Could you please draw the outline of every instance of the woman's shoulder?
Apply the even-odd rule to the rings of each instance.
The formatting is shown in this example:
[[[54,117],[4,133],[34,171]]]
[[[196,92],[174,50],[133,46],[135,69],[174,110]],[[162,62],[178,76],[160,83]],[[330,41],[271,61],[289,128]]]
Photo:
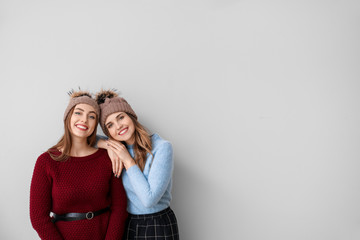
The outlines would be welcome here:
[[[50,154],[49,151],[45,151],[47,152],[44,152],[38,156],[37,160],[37,164],[45,165],[50,164],[56,161],[52,159]],[[52,152],[52,154],[60,154],[59,150],[58,152],[53,151],[55,152]]]
[[[51,154],[55,155],[59,155],[62,153],[58,150],[54,149],[49,149],[48,151],[44,152],[43,153],[39,155],[38,159],[43,159],[45,160],[52,159],[50,153],[51,151]]]
[[[111,161],[108,154],[106,149],[99,148],[96,153],[96,158],[98,161],[109,162],[111,163]]]
[[[161,137],[156,133],[155,133],[151,135],[152,148],[153,150],[165,148],[172,148],[171,142],[167,140],[166,140]]]
[[[96,153],[100,156],[104,157],[108,157],[108,154],[106,149],[98,148],[97,152]]]
[[[38,157],[38,161],[45,162],[55,163],[59,163],[60,162],[55,160],[50,156],[57,156],[61,155],[61,152],[59,150],[55,149],[49,149],[49,150],[43,153]],[[83,160],[90,160],[94,158],[108,158],[108,155],[106,150],[101,148],[97,149],[94,148],[95,151],[88,155],[89,156],[79,157],[69,157],[69,159],[73,159],[78,160],[76,159]]]

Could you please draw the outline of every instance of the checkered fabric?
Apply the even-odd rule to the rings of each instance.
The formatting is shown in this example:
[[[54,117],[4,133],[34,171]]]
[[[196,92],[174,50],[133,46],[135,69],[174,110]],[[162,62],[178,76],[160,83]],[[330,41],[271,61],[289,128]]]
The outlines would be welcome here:
[[[179,240],[179,234],[177,222],[174,212],[173,212],[170,207],[166,209],[157,213],[152,214],[140,215],[135,215],[129,214],[126,224],[123,240],[145,240],[143,239],[152,240]]]

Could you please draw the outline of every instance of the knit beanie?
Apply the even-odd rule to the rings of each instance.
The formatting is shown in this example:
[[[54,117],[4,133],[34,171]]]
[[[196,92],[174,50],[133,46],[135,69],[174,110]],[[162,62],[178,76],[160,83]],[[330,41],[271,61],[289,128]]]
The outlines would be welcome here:
[[[101,113],[100,114],[100,120],[99,122],[102,129],[105,134],[109,134],[105,127],[105,122],[107,117],[113,113],[118,112],[124,112],[131,115],[132,116],[136,119],[137,119],[137,115],[125,99],[121,97],[118,97],[118,95],[115,91],[109,90],[103,90],[96,94],[96,100],[100,108]]]
[[[81,91],[81,90],[75,92],[74,90],[70,90],[72,91],[68,92],[70,99],[69,103],[64,113],[64,122],[71,109],[78,104],[87,104],[93,107],[94,108],[97,115],[99,118],[100,112],[100,110],[98,105],[96,101],[92,97],[90,93],[85,91]]]

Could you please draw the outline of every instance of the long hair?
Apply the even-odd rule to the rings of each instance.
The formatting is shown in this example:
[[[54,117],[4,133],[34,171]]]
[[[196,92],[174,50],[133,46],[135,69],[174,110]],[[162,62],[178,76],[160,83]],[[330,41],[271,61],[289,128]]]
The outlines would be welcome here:
[[[147,155],[148,154],[153,155],[151,151],[152,150],[152,146],[151,142],[150,135],[144,126],[143,126],[138,122],[136,118],[129,114],[128,114],[135,126],[134,137],[135,135],[135,143],[133,144],[134,156],[135,163],[139,166],[139,167],[143,172],[146,163]]]
[[[75,108],[75,105],[69,112],[64,122],[64,134],[58,142],[58,143],[47,150],[53,160],[63,162],[67,160],[69,158],[71,150],[72,145],[72,141],[70,129],[70,120]],[[96,136],[98,121],[98,116],[96,116],[96,124],[93,133],[88,137],[87,138],[87,142],[90,146],[94,146],[96,142]],[[60,148],[61,150],[60,155],[59,152]]]

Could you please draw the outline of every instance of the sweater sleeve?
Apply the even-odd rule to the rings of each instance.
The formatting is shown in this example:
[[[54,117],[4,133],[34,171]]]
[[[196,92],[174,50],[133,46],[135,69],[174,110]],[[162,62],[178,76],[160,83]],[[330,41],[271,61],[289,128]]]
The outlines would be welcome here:
[[[50,214],[52,203],[51,190],[52,192],[52,182],[50,178],[47,174],[46,163],[46,157],[42,154],[37,160],[35,166],[31,183],[30,192],[30,217],[33,228],[36,230],[40,238],[44,240],[48,239],[57,240],[62,240],[63,238],[53,222],[52,224],[49,214]]]
[[[107,231],[105,240],[112,240],[112,239],[116,240],[121,239],[124,232],[125,225],[125,221],[128,215],[126,210],[127,204],[127,199],[125,191],[122,182],[121,178],[117,178],[112,176],[111,185],[111,213],[110,217]]]
[[[148,178],[145,177],[143,173],[137,165],[130,167],[127,171],[131,184],[138,197],[141,201],[145,207],[151,207],[158,203],[165,192],[167,188],[172,176],[173,166],[173,153],[172,146],[170,142],[165,142],[160,145],[158,150],[154,154]]]

